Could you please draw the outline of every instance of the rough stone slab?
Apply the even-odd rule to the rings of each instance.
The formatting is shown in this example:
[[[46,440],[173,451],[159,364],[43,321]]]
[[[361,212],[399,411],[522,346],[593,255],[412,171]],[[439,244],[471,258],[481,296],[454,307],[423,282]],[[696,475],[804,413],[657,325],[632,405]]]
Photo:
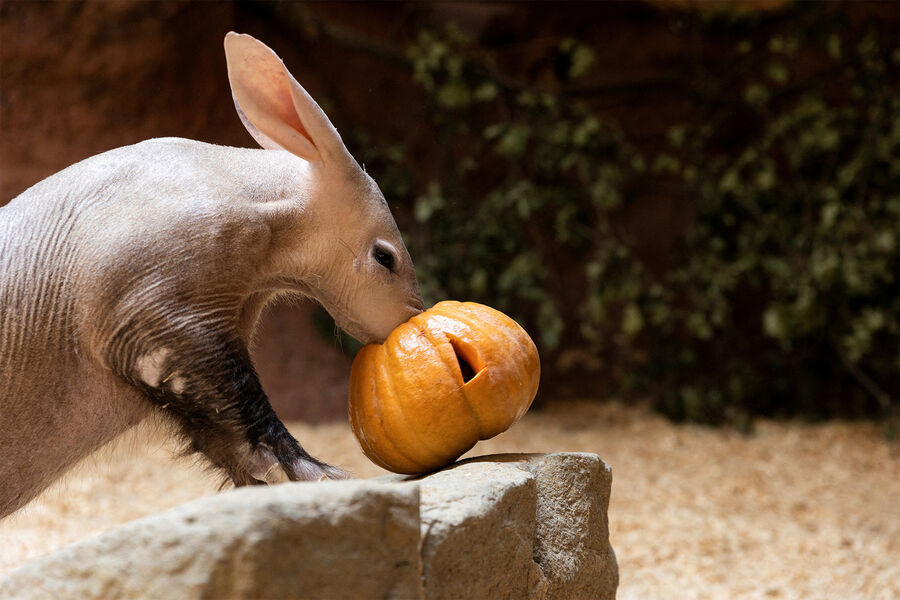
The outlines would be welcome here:
[[[527,600],[544,598],[547,585],[544,575],[532,556],[535,533],[536,495],[535,477],[515,466],[485,462],[471,462],[456,465],[420,480],[421,508],[422,552],[425,594],[426,600],[444,600],[478,598]]]
[[[116,528],[99,536],[72,545],[48,557],[25,565],[0,582],[0,598],[52,598],[103,599],[116,598],[178,599],[263,598],[405,599],[422,597],[418,487],[414,485],[390,485],[368,481],[300,483],[237,490],[202,499]]]
[[[385,476],[376,480],[288,484],[243,489],[212,496],[125,525],[24,566],[0,582],[0,598],[123,598],[236,599],[265,598],[443,600],[613,600],[618,582],[616,559],[609,542],[607,513],[611,483],[610,468],[593,453],[491,455],[470,459],[424,477]]]
[[[608,511],[612,479],[611,468],[594,453],[553,453],[549,454],[501,454],[471,458],[424,477],[386,476],[383,481],[418,481],[421,487],[422,554],[427,600],[483,598],[494,600],[614,600],[618,584],[618,569],[615,554],[609,542]]]
[[[579,600],[584,599],[613,600],[618,584],[618,570],[615,554],[609,542],[608,508],[612,481],[611,469],[597,455],[586,453],[552,453],[518,463],[535,476],[537,487],[536,529],[534,555],[548,581],[547,599],[556,600]]]
[[[530,474],[535,479],[532,520],[535,524],[532,548],[534,561],[540,567],[545,591],[532,597],[550,600],[614,600],[618,584],[618,569],[615,554],[609,542],[608,509],[613,475],[608,465],[594,453],[553,453],[548,454],[501,454],[471,458],[437,474],[444,475],[469,466],[484,465],[514,467]],[[495,597],[512,599],[523,597],[512,594]],[[424,506],[428,497],[423,486],[422,501]],[[436,475],[421,480],[423,484]]]

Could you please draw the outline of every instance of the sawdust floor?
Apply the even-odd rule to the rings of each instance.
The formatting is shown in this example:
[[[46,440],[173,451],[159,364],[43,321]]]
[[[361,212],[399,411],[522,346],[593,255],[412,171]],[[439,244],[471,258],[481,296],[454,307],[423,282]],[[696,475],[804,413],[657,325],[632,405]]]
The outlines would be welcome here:
[[[568,403],[530,413],[507,433],[475,447],[473,455],[498,452],[595,451],[611,465],[614,478],[610,515],[612,543],[619,559],[621,599],[714,598],[900,599],[900,447],[885,442],[880,428],[870,424],[831,423],[820,425],[762,422],[750,438],[731,431],[673,425],[646,410],[610,404]],[[0,522],[0,574],[71,542],[127,521],[216,491],[217,482],[186,459],[171,460],[172,448],[158,432],[146,427],[90,459],[26,509]],[[364,459],[346,424],[312,426],[296,422],[290,429],[312,453],[366,477],[384,473]]]

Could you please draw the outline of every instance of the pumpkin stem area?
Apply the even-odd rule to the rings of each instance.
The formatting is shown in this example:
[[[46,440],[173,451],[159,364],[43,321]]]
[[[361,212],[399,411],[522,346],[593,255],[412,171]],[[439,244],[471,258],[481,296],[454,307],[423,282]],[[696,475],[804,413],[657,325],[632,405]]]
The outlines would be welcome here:
[[[461,344],[456,339],[450,339],[450,343],[453,349],[458,362],[464,385],[474,378],[477,373],[470,363],[463,354],[463,349]]]

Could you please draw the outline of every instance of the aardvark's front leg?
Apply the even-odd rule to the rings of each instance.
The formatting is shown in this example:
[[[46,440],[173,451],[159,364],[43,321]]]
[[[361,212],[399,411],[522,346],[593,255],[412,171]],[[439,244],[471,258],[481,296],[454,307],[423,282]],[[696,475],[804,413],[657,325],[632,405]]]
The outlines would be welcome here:
[[[158,343],[153,348],[142,342],[140,352],[128,352],[135,357],[134,363],[126,372],[126,379],[141,389],[151,402],[163,409],[176,420],[189,443],[188,450],[204,454],[216,467],[222,468],[236,486],[262,483],[347,477],[341,470],[323,463],[309,455],[288,431],[273,411],[255,373],[245,344],[235,337],[209,336],[204,342]]]

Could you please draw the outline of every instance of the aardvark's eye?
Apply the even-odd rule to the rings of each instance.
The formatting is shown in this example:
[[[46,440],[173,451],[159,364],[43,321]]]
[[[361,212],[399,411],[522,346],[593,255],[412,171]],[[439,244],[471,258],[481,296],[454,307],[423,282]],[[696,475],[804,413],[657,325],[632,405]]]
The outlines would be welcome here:
[[[389,252],[376,246],[373,250],[373,258],[381,265],[393,273],[395,262],[394,256]]]

